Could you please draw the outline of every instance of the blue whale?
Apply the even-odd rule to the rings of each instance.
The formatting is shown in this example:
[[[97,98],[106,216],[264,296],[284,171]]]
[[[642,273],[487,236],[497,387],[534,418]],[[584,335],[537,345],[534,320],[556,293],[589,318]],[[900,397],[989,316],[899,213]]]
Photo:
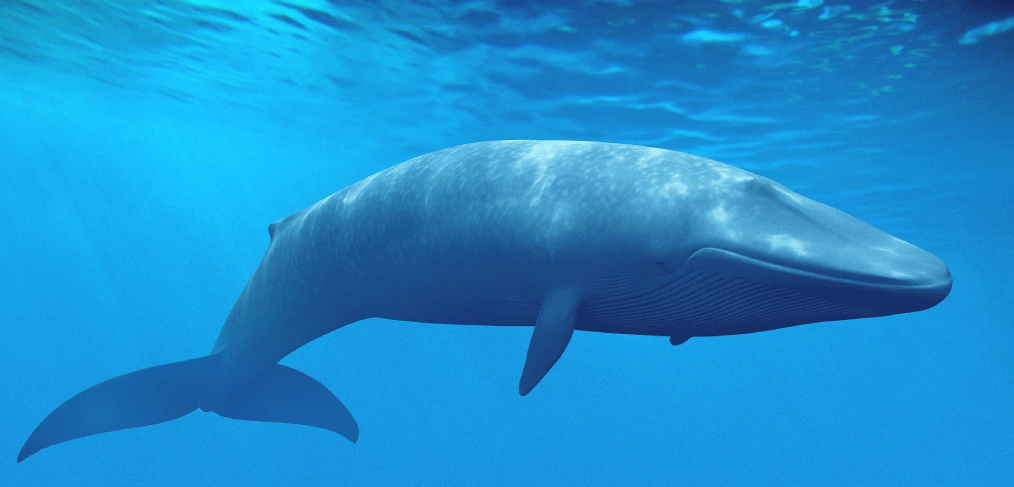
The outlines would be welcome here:
[[[675,346],[693,337],[750,333],[809,323],[880,316],[917,311],[934,306],[947,296],[953,283],[947,266],[935,256],[842,212],[802,196],[769,179],[715,161],[683,153],[631,145],[561,141],[495,141],[464,145],[427,154],[381,171],[269,226],[270,245],[229,315],[209,355],[132,372],[95,385],[60,405],[34,430],[19,453],[18,461],[54,444],[94,434],[170,421],[200,409],[235,419],[299,424],[328,429],[357,442],[360,429],[346,407],[320,382],[277,362],[303,345],[338,328],[369,317],[435,323],[534,327],[519,385],[520,394],[527,395],[559,359],[575,330],[668,337]]]

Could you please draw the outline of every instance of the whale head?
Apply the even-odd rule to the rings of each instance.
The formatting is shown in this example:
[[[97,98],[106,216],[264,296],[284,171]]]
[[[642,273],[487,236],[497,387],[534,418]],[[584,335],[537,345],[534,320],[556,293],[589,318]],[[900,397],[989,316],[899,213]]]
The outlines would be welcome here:
[[[689,256],[678,270],[678,279],[672,288],[693,289],[695,296],[675,293],[670,301],[695,302],[694,312],[681,315],[680,319],[699,335],[745,333],[808,323],[890,315],[927,309],[942,301],[951,289],[952,279],[946,264],[932,254],[845,213],[802,196],[769,179],[745,172],[733,182],[724,181],[716,197],[701,201],[697,213],[702,216]]]

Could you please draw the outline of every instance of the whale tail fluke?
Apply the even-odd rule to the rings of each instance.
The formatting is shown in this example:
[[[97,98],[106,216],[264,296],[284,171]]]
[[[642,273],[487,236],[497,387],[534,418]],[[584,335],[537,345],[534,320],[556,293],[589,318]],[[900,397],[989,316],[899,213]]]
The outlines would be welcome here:
[[[210,410],[227,418],[255,421],[300,424],[329,430],[337,433],[355,443],[359,436],[359,427],[350,412],[334,394],[318,381],[299,371],[279,364],[274,364],[248,383],[229,394],[225,399]]]
[[[46,447],[74,439],[107,432],[161,423],[182,417],[197,409],[205,395],[207,370],[214,365],[214,356],[207,356],[153,367],[133,372],[104,381],[76,395],[58,407],[43,420],[26,441],[18,456],[18,462]]]
[[[180,418],[198,409],[209,396],[210,379],[219,365],[216,355],[209,356],[147,368],[110,379],[85,390],[59,406],[42,421],[31,434],[19,453],[18,462],[49,446],[75,439],[107,432],[156,424]],[[354,442],[358,440],[359,428],[349,411],[326,387],[303,373],[274,363],[253,379],[230,393],[209,410],[225,417],[255,421],[301,424],[334,431]]]

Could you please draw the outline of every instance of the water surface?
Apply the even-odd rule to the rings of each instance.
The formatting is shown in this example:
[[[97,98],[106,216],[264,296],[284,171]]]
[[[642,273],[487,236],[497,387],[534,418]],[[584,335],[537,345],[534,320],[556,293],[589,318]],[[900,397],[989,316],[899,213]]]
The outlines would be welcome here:
[[[16,485],[209,485],[688,484],[1005,485],[1014,469],[1014,336],[1011,332],[1014,152],[1014,8],[1003,2],[765,2],[742,0],[680,2],[314,1],[3,1],[0,7],[0,274],[6,278],[0,297],[0,390],[4,392],[1,477]],[[235,421],[200,413],[170,423],[68,442],[15,465],[21,444],[47,412],[86,387],[129,370],[207,354],[226,315],[267,245],[267,225],[375,171],[423,153],[461,143],[518,138],[591,140],[640,144],[704,155],[773,178],[806,196],[842,209],[941,257],[954,273],[954,291],[940,306],[911,315],[811,325],[745,336],[697,338],[673,348],[666,339],[577,333],[562,360],[528,398],[516,393],[531,329],[424,325],[372,320],[348,326],[305,347],[283,361],[322,381],[344,401],[363,428],[359,444],[311,428]]]

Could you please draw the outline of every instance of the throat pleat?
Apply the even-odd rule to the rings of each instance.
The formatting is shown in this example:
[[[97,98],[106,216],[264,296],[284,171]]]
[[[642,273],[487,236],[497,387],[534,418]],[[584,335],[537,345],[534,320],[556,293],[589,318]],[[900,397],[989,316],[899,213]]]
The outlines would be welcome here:
[[[630,333],[668,335],[674,334],[713,335],[744,333],[795,325],[803,322],[826,321],[876,315],[872,311],[854,306],[837,303],[784,288],[738,277],[728,278],[719,274],[695,270],[663,282],[650,282],[646,280],[614,278],[593,284],[592,289],[600,292],[588,303],[585,313],[588,329],[597,330],[621,329]]]

